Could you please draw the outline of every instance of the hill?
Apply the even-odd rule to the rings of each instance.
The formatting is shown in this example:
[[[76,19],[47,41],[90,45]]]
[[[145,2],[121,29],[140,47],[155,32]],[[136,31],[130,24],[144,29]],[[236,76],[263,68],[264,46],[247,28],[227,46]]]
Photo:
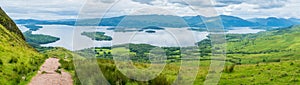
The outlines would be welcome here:
[[[23,85],[28,83],[33,75],[35,75],[35,74],[39,68],[39,67],[43,62],[45,58],[44,56],[40,54],[34,49],[27,44],[24,39],[25,39],[21,32],[14,23],[5,13],[1,8],[0,11],[0,16],[1,14],[0,23],[0,73],[0,85],[16,85],[20,84]]]
[[[0,6],[0,22],[5,28],[6,26],[6,29],[13,33],[14,33],[20,37],[21,38],[25,40],[24,35],[23,37],[21,30],[20,32],[18,28],[12,19],[8,17],[8,16],[1,8]]]
[[[300,24],[300,20],[295,18],[291,18],[287,19],[283,18],[270,17],[268,18],[253,18],[248,20],[252,22],[259,23],[261,26],[266,27],[270,27],[283,28],[288,27],[294,25],[298,25]]]
[[[291,27],[261,32],[254,34],[230,34],[226,35],[227,41],[227,60],[233,62],[237,64],[254,64],[270,62],[275,62],[288,61],[299,60],[300,58],[299,59],[300,53],[299,55],[300,38],[298,37],[300,34],[300,26],[293,26]],[[210,53],[210,48],[206,48],[211,46],[210,45],[210,40],[204,40],[198,43],[201,50],[202,48],[204,54]]]

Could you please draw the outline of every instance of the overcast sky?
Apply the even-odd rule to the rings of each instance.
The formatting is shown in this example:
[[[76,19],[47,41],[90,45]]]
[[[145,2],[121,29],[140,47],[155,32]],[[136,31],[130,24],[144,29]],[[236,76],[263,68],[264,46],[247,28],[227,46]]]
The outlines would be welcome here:
[[[113,0],[46,0],[48,1],[42,0],[0,0],[0,6],[14,19],[41,19],[45,20],[64,19],[76,19],[79,14],[90,13],[89,16],[95,16],[100,17],[96,14],[104,15],[103,14],[107,17],[138,14],[163,14],[167,15],[190,16],[197,15],[201,11],[201,15],[207,16],[215,14],[206,10],[212,10],[208,7],[212,7],[217,10],[217,14],[237,16],[245,19],[249,18],[262,17],[274,17],[289,18],[291,17],[300,18],[300,0],[210,0],[185,0],[186,2],[181,1],[183,0],[121,0],[112,6]],[[112,7],[107,11],[106,7]]]

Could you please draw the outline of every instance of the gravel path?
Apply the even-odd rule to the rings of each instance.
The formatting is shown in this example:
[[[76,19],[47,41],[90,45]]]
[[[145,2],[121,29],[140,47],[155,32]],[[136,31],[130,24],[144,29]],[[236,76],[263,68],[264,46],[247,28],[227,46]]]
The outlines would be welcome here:
[[[51,58],[47,59],[38,72],[38,74],[36,76],[32,78],[31,83],[30,81],[29,85],[73,85],[73,82],[72,77],[69,73],[62,71],[61,70],[61,74],[57,72],[56,71],[60,65],[59,60],[59,59],[54,58]]]

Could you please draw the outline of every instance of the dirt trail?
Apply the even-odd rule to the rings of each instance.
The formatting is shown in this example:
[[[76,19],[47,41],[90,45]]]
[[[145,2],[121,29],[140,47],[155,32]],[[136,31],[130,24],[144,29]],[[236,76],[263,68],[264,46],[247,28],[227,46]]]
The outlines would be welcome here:
[[[62,69],[61,74],[57,72],[56,71],[60,65],[59,60],[59,59],[54,58],[50,58],[48,59],[47,59],[38,72],[38,74],[34,77],[32,79],[30,83],[28,84],[31,85],[73,85],[73,82],[72,77],[69,73],[65,72]]]

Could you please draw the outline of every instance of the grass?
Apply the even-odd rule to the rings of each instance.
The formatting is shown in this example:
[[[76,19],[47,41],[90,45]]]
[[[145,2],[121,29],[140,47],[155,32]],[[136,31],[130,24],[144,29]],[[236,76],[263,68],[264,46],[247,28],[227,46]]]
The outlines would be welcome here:
[[[299,70],[300,65],[299,60],[296,60],[292,61],[270,62],[268,63],[250,64],[234,65],[234,66],[229,63],[227,63],[228,71],[226,71],[226,66],[224,70],[219,84],[222,85],[226,85],[230,84],[230,85],[261,84],[293,84],[295,85],[300,84],[300,74],[299,76],[300,68]],[[166,82],[165,85],[169,85],[171,84],[176,80],[180,66],[180,62],[169,63],[160,75],[160,76],[151,81],[147,82],[143,82],[135,81],[131,79],[127,78],[117,70],[113,61],[111,60],[102,59],[98,59],[98,64],[102,71],[104,75],[109,81],[112,84],[116,84],[116,82],[123,82],[123,85],[133,85],[137,84],[142,85],[147,85],[154,81],[161,82],[161,83]],[[210,65],[210,61],[201,61],[197,77],[194,83],[196,85],[202,85],[205,80],[208,73],[209,65]],[[145,63],[135,63],[135,66],[140,67],[144,67],[148,65]],[[193,80],[189,80],[189,76],[184,76],[184,79],[188,81],[192,81]],[[157,85],[161,85],[163,84],[159,84]],[[72,66],[72,63],[71,65],[68,66]],[[63,51],[58,51],[61,52]]]
[[[299,78],[300,80],[300,76],[299,74],[300,70],[299,67],[300,65],[299,60],[294,60],[296,61],[287,61],[276,63],[262,63],[255,65],[243,65],[237,66],[235,67],[235,71],[232,73],[223,73],[220,83],[223,84],[239,85],[244,84],[242,85],[249,84],[260,84],[258,85],[264,84],[268,84],[275,85],[273,84],[281,85],[288,84],[295,85],[299,85],[300,83]]]
[[[25,39],[24,35],[23,37],[21,30],[20,32],[17,26],[11,18],[9,17],[8,16],[1,8],[0,6],[0,22],[2,26],[3,24],[4,28],[5,26],[7,30],[13,33],[14,33],[22,39]]]
[[[0,84],[3,85],[16,85],[18,84],[23,85],[28,83],[32,77],[36,74],[38,70],[40,65],[42,64],[45,59],[45,57],[37,52],[36,50],[32,48],[21,38],[16,34],[11,32],[1,25],[0,26],[0,33],[1,33],[0,37],[0,41],[1,45],[0,46],[0,58],[2,63],[0,66]]]
[[[25,42],[25,39],[21,32],[12,20],[6,15],[4,11],[0,8],[0,77],[0,85],[26,85],[37,72],[39,68],[44,61],[46,57],[39,53]]]

